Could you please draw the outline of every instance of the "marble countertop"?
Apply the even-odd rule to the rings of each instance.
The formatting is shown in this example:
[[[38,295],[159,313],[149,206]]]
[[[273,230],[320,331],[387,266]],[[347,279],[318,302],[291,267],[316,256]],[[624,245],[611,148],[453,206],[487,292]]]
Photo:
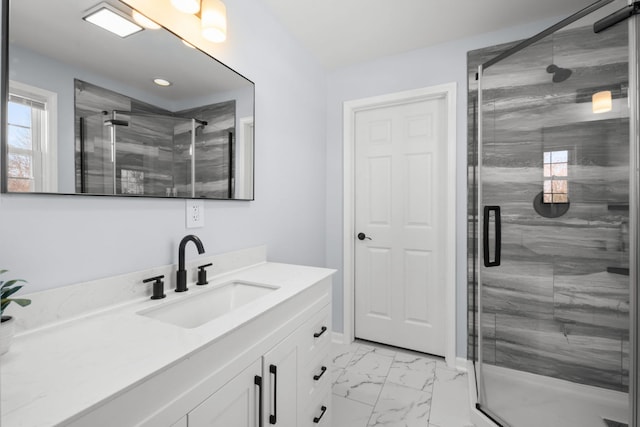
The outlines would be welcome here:
[[[192,282],[187,293],[177,293],[167,289],[163,300],[151,300],[145,296],[67,321],[31,330],[16,336],[8,353],[0,359],[2,427],[57,425],[80,413],[85,412],[140,383],[172,364],[183,360],[195,351],[229,333],[264,312],[330,276],[335,271],[327,269],[265,262],[226,274],[211,278],[208,286],[195,286]],[[141,311],[209,291],[232,280],[252,282],[278,287],[278,289],[212,321],[192,329],[186,329],[137,314]]]

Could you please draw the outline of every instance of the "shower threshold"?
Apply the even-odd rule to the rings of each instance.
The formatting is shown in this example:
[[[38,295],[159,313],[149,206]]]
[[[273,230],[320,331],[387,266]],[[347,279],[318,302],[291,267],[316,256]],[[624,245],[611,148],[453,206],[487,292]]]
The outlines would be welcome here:
[[[498,415],[506,422],[515,427],[565,426],[572,425],[584,427],[628,427],[628,393],[619,392],[575,383],[568,381],[486,364],[483,368],[484,389],[493,391],[486,395],[486,402],[494,414]]]

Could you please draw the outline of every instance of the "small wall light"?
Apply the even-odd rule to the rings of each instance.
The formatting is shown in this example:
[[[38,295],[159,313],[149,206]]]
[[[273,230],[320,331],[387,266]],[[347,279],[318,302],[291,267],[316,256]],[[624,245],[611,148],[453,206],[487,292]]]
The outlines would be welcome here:
[[[599,91],[601,92],[594,93],[592,97],[592,111],[596,114],[608,112],[612,110],[612,95],[611,91]]]
[[[172,5],[178,10],[185,13],[194,14],[199,14],[201,21],[201,33],[204,38],[215,43],[220,43],[226,40],[227,25],[226,12],[226,5],[220,0],[171,0]]]

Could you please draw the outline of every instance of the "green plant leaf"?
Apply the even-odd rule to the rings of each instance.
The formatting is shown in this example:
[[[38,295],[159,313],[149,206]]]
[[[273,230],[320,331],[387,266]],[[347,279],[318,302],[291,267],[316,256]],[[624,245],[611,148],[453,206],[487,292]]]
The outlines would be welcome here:
[[[3,289],[0,292],[0,296],[3,298],[8,298],[12,295],[14,294],[22,288],[22,286],[14,286],[16,287]]]
[[[3,274],[9,271],[9,270],[4,269],[0,269],[0,274]]]
[[[11,301],[12,300],[6,299],[2,299],[0,305],[0,313],[4,312],[4,311]]]
[[[23,307],[27,306],[31,304],[31,300],[29,299],[13,299],[10,301],[12,301]]]
[[[13,279],[15,280],[11,280],[4,282],[0,288],[0,291],[10,287],[14,285],[19,282],[26,283],[26,281],[21,279]]]

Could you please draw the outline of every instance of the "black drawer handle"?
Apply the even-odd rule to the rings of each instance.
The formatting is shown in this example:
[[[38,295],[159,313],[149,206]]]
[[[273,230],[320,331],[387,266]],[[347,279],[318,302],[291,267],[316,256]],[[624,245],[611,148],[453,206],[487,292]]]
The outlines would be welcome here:
[[[327,331],[327,327],[326,326],[322,326],[321,331],[319,332],[314,333],[314,337],[317,338],[318,338],[322,335]]]
[[[270,365],[269,370],[273,377],[273,392],[272,396],[273,406],[273,414],[270,414],[269,420],[270,424],[277,424],[277,367],[274,365]]]
[[[323,366],[321,368],[321,373],[317,375],[314,375],[313,378],[316,382],[317,381],[324,375],[327,370],[327,367]]]
[[[321,411],[322,411],[320,415],[319,416],[314,418],[313,421],[315,424],[319,423],[321,419],[322,419],[326,412],[327,408],[326,406],[321,406]]]
[[[262,381],[262,377],[256,375],[254,378],[254,384],[259,387],[258,408],[258,426],[261,427],[263,426],[263,394]]]

